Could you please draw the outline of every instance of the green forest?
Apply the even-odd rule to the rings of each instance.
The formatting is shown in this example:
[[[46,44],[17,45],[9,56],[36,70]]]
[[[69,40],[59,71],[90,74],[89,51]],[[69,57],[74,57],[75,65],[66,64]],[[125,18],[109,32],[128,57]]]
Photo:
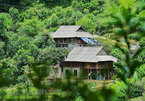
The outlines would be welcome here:
[[[145,0],[0,0],[0,101],[61,101],[141,101],[145,100]],[[103,47],[107,50],[109,54],[117,58],[118,62],[113,64],[117,72],[111,85],[104,83],[100,89],[95,89],[96,84],[92,83],[85,83],[81,78],[77,78],[73,77],[71,73],[65,80],[57,79],[53,81],[48,81],[48,83],[44,83],[45,81],[45,77],[49,76],[50,67],[55,65],[64,60],[70,51],[66,49],[60,48],[56,48],[55,42],[50,33],[50,32],[54,32],[62,25],[80,25],[88,32],[96,36],[96,40],[97,40],[103,43]],[[137,47],[135,49],[132,47]]]

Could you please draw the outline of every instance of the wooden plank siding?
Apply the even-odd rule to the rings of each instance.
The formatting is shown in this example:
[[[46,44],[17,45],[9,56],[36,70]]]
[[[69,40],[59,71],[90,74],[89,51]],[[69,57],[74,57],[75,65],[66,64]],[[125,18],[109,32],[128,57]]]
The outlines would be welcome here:
[[[87,43],[85,42],[80,38],[56,38],[54,39],[56,43],[56,45],[60,44],[58,45],[65,44],[75,44],[73,43],[78,44],[82,46],[87,46]]]
[[[94,63],[90,63],[76,62],[65,62],[63,63],[63,67],[77,68],[81,68],[84,69],[82,68],[87,69],[98,69],[109,68],[113,68],[113,62],[109,61],[111,62],[102,62]]]

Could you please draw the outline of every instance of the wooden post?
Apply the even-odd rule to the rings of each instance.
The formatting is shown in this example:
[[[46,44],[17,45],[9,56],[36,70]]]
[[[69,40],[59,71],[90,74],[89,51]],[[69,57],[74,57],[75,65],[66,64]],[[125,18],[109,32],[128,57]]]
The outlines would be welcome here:
[[[97,81],[98,79],[98,68],[97,70]]]
[[[88,69],[88,81],[89,79],[89,67]]]
[[[91,74],[90,78],[91,76],[91,81],[92,79],[92,69],[90,69]]]
[[[99,79],[99,72],[100,72],[98,68],[98,81]]]
[[[98,69],[96,69],[96,74],[97,72],[96,76],[96,80],[98,80]]]
[[[101,78],[101,69],[99,69],[99,81]]]
[[[104,72],[104,81],[105,79],[105,70]]]
[[[112,69],[112,79],[113,81],[114,72],[113,71],[113,67]]]
[[[97,79],[97,68],[96,70],[96,81]]]
[[[108,70],[108,81],[109,79],[109,68]]]

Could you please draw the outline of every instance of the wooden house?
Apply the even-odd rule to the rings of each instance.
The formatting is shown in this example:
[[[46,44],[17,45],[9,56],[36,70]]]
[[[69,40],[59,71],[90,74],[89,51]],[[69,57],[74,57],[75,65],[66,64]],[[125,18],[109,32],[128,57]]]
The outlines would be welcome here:
[[[113,62],[117,62],[117,59],[115,57],[108,55],[108,54],[104,49],[103,47],[75,47],[70,53],[63,63],[62,70],[63,68],[62,73],[64,77],[67,75],[68,71],[72,71],[72,73],[76,76],[80,76],[80,75],[82,72],[85,73],[85,78],[88,78],[88,75],[91,74],[91,79],[101,80],[112,79],[113,73],[114,75],[113,66]]]
[[[86,45],[90,42],[91,44],[91,42],[90,38],[94,38],[92,37],[94,36],[84,30],[81,26],[72,25],[69,25],[65,26],[60,26],[56,32],[52,33],[51,34],[54,39],[56,43],[56,47],[66,48],[71,50],[75,47],[82,46],[88,46]]]

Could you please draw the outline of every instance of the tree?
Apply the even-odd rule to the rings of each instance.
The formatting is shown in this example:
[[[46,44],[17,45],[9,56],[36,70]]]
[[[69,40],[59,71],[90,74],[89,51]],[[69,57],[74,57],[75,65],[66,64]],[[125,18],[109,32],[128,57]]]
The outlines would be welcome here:
[[[121,60],[121,64],[119,63],[118,62],[117,66],[120,70],[121,71],[117,73],[118,78],[124,82],[127,86],[128,87],[127,90],[128,95],[127,98],[131,98],[131,92],[129,83],[128,83],[126,78],[131,78],[134,74],[135,70],[143,64],[145,63],[140,61],[139,62],[138,58],[140,54],[144,51],[144,48],[140,47],[135,54],[131,55],[130,56],[131,48],[131,42],[128,40],[133,38],[129,37],[132,35],[136,35],[139,37],[136,39],[135,37],[134,40],[140,40],[140,39],[145,36],[145,32],[144,25],[142,24],[140,19],[138,19],[138,14],[144,10],[144,8],[143,10],[144,5],[137,6],[134,10],[135,1],[133,0],[119,0],[119,5],[113,2],[111,3],[114,5],[113,12],[110,16],[113,18],[113,22],[110,23],[115,27],[115,35],[118,36],[117,42],[115,47],[119,49],[122,53],[124,56]],[[121,46],[120,45],[121,40],[119,40],[119,37],[122,37],[126,46],[126,48],[125,48]]]
[[[38,57],[38,61],[47,62],[49,62],[53,64],[57,64],[65,59],[65,58],[68,54],[68,50],[66,50],[59,48],[61,49],[57,48],[53,48],[49,47],[51,48],[46,48],[41,51]]]
[[[53,7],[63,5],[61,6],[65,7],[70,5],[72,0],[41,0],[39,1],[45,4],[45,5],[49,7]]]
[[[145,71],[144,73],[145,69],[145,64],[141,65],[138,69],[137,67],[137,71],[136,69],[138,79],[140,79],[141,80],[144,76],[145,78]]]
[[[8,51],[6,52],[8,52],[10,57],[16,56],[15,55],[18,51],[22,49],[31,52],[29,54],[34,57],[38,56],[37,55],[38,50],[36,45],[31,41],[31,38],[25,35],[21,36],[16,36],[18,35],[14,33],[10,33],[9,39],[10,37],[10,42],[8,47]]]
[[[7,42],[8,40],[7,41],[7,37],[6,33],[9,26],[12,20],[11,19],[10,15],[5,13],[0,13],[0,41],[2,41]]]
[[[18,30],[17,30],[20,35],[26,35],[31,37],[35,37],[37,35],[41,32],[42,32],[44,28],[43,23],[44,22],[40,22],[42,21],[37,18],[39,17],[34,17],[30,19],[24,19],[24,22],[19,25],[21,25],[19,29],[18,27]]]
[[[0,14],[0,51],[1,57],[0,55],[0,60],[4,58],[6,55],[8,43],[9,42],[7,32],[8,29],[12,20],[11,19],[10,15],[9,14],[1,13]]]
[[[19,14],[19,17],[22,22],[24,19],[31,19],[35,17],[38,17],[39,20],[45,20],[47,18],[51,15],[51,10],[50,9],[45,7],[41,4],[36,4],[38,5],[34,5],[34,6],[27,9],[23,12]]]
[[[57,14],[52,14],[49,18],[45,20],[46,28],[56,27],[58,24],[58,20],[59,20],[58,16],[55,15]]]
[[[42,32],[42,34],[37,35],[35,39],[34,38],[34,42],[39,49],[42,49],[50,47],[55,47],[55,42],[52,37],[48,31],[44,32]]]
[[[0,61],[0,80],[1,84],[0,82],[0,87],[9,86],[10,84],[14,84],[15,82],[14,81],[16,77],[15,72],[17,71],[16,64],[16,63],[13,59],[9,58],[6,58]]]
[[[80,25],[84,27],[88,32],[93,33],[95,29],[94,28],[95,24],[91,19],[87,17],[84,17],[80,19],[81,20],[76,21],[76,25]]]
[[[37,0],[30,0],[32,1],[28,0],[1,0],[0,3],[1,3],[0,7],[0,11],[3,12],[8,12],[9,8],[12,6],[14,6],[20,9],[23,9],[27,7],[32,6],[33,3],[36,3]]]
[[[21,36],[17,36],[17,34],[11,33],[9,37],[10,37],[10,41],[9,43],[7,52],[9,57],[13,58],[16,62],[17,60],[17,72],[15,72],[16,78],[17,81],[19,82],[23,82],[25,81],[24,77],[25,79],[24,74],[24,66],[28,65],[30,63],[35,61],[37,56],[39,52],[38,48],[37,47],[31,40],[31,38],[29,38],[29,37],[25,35]]]
[[[13,7],[12,6],[9,10],[9,13],[11,16],[14,24],[15,23],[19,20],[19,10]]]

